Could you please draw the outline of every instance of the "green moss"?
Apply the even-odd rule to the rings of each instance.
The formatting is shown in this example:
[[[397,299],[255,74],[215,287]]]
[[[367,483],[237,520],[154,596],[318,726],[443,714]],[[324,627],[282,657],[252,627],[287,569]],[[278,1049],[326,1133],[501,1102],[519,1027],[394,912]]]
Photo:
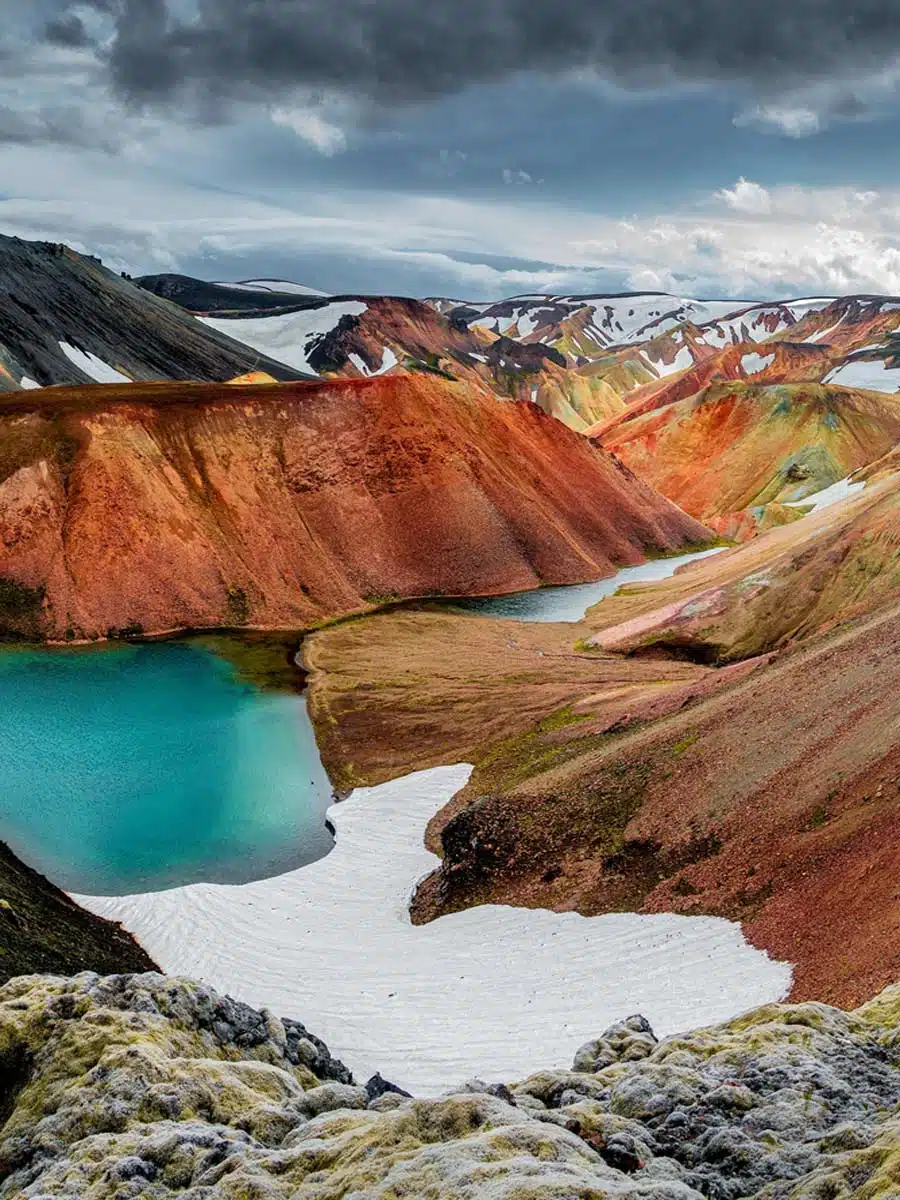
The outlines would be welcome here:
[[[227,620],[229,624],[237,627],[245,625],[249,622],[251,615],[251,606],[246,592],[242,587],[232,586],[227,589]]]
[[[364,601],[368,604],[374,607],[382,607],[399,603],[403,599],[399,595],[391,593],[374,593],[363,596]]]
[[[826,804],[820,804],[814,808],[812,813],[804,826],[805,831],[811,831],[823,827],[832,818]]]
[[[699,733],[694,732],[687,735],[672,747],[672,754],[677,757],[682,755],[699,741]]]
[[[292,633],[274,634],[249,631],[239,634],[191,635],[189,641],[227,661],[234,670],[236,677],[260,690],[280,693],[300,691],[303,683],[304,673],[295,660],[300,644],[300,636]]]
[[[606,733],[582,738],[548,740],[548,735],[587,719],[586,715],[575,714],[570,704],[549,714],[530,729],[476,751],[475,758],[484,788],[503,791],[509,789],[540,773],[592,749],[602,747],[614,736]]]
[[[580,638],[575,643],[573,648],[575,652],[585,654],[604,655],[605,651],[603,647],[592,642],[584,638]]]
[[[30,637],[39,635],[43,622],[43,606],[46,590],[42,587],[32,588],[10,578],[0,578],[0,636],[4,633],[18,633]]]
[[[421,360],[407,356],[402,363],[406,370],[435,375],[453,382],[458,382],[457,377],[442,367],[440,357],[434,353],[427,353]]]

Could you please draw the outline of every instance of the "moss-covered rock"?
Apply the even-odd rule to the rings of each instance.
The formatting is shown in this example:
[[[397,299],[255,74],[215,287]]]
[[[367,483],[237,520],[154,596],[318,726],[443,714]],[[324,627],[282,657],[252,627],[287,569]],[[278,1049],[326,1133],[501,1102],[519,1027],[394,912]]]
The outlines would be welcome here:
[[[103,978],[87,973],[71,979],[37,976],[15,979],[0,991],[0,1196],[29,1198],[239,1200],[596,1200],[609,1197],[651,1200],[825,1200],[880,1200],[900,1194],[900,988],[893,988],[854,1014],[823,1005],[767,1006],[722,1026],[656,1042],[646,1021],[635,1016],[617,1024],[578,1052],[575,1070],[547,1071],[510,1086],[473,1080],[435,1099],[406,1098],[377,1077],[363,1089],[304,1026],[223,998],[201,984],[149,974]]]

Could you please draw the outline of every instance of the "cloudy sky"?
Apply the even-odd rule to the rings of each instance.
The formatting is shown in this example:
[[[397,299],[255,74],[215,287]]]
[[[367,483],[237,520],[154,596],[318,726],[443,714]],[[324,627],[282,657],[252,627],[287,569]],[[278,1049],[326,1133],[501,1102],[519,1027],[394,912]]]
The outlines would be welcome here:
[[[133,274],[176,270],[224,280],[274,274],[334,292],[354,291],[487,298],[529,291],[672,290],[686,295],[756,297],[900,291],[900,4],[895,0],[766,0],[740,6],[718,0],[332,0],[0,0],[0,232],[65,241]]]

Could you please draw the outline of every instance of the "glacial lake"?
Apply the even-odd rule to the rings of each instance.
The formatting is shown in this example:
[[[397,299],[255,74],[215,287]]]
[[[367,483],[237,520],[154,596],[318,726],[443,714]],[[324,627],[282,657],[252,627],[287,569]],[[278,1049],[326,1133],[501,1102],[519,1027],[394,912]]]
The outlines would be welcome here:
[[[582,619],[589,608],[610,595],[625,584],[661,580],[671,576],[682,565],[722,552],[723,547],[683,555],[652,560],[636,566],[623,568],[611,576],[596,582],[580,585],[546,587],[535,590],[491,598],[453,600],[453,606],[484,615],[530,622],[556,622],[573,623]]]
[[[181,642],[80,651],[0,650],[0,835],[22,859],[65,890],[94,895],[119,895],[157,890],[201,881],[238,884],[278,875],[324,857],[334,846],[324,818],[333,793],[319,756],[302,694],[263,690],[241,679],[229,661],[193,643]]]
[[[333,790],[322,765],[302,694],[287,688],[266,691],[242,679],[230,661],[196,641],[185,641],[73,650],[0,648],[0,836],[20,858],[68,891],[84,895],[114,896],[157,891],[199,882],[241,884],[277,877],[326,856],[335,844],[325,821]],[[625,583],[667,578],[681,565],[718,551],[713,550],[643,563],[593,584],[546,588],[497,598],[453,602],[470,611],[528,621],[578,621],[587,609]]]

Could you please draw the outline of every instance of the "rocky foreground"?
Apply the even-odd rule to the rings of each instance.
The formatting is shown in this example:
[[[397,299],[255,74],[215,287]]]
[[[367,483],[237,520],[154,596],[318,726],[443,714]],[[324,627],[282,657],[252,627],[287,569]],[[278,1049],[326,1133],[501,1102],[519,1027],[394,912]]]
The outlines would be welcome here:
[[[900,1193],[900,986],[851,1013],[818,1004],[764,1007],[724,1026],[658,1042],[642,1017],[628,1018],[579,1051],[572,1070],[549,1071],[510,1085],[471,1081],[434,1100],[405,1097],[377,1076],[362,1087],[303,1026],[219,996],[203,985],[153,974],[104,977],[86,973],[71,979],[37,976],[14,979],[0,991],[0,1118],[0,1196],[100,1200],[109,1197],[340,1200],[427,1200],[597,1200],[609,1196],[659,1200],[890,1197]]]

